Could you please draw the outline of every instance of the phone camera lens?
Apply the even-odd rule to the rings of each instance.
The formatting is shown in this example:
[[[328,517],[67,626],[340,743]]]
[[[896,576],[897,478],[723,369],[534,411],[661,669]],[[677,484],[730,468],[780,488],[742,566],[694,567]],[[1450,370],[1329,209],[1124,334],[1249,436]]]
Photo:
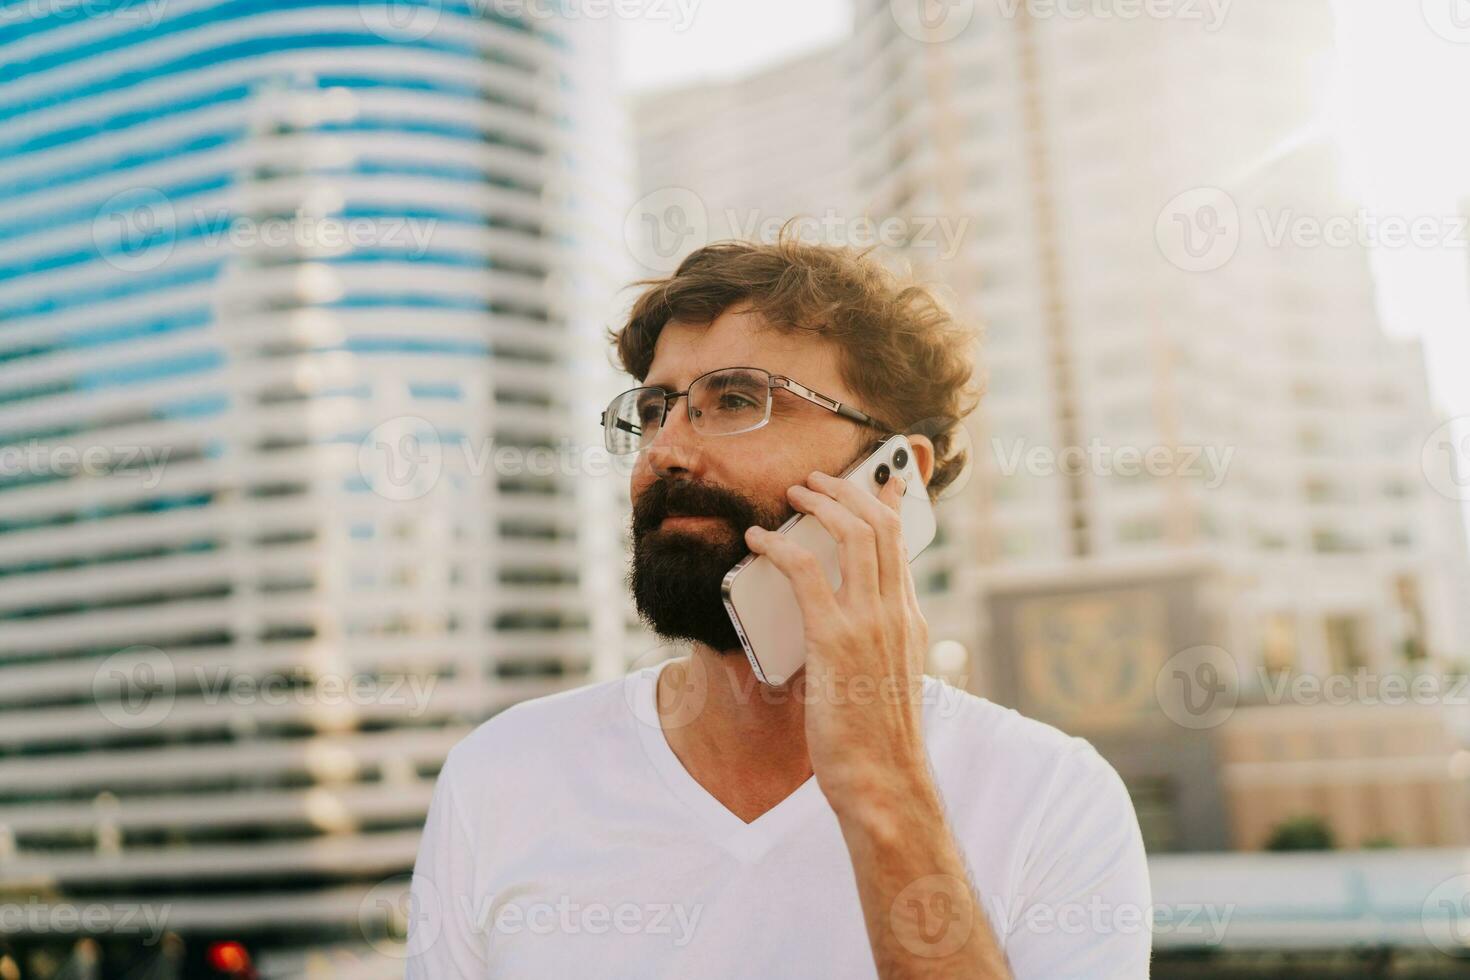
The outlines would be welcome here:
[[[881,464],[875,469],[874,478],[879,487],[885,485],[890,477],[890,470],[888,464]]]
[[[907,450],[903,448],[899,448],[895,452],[892,459],[894,469],[901,470],[906,467],[908,460],[908,454]]]

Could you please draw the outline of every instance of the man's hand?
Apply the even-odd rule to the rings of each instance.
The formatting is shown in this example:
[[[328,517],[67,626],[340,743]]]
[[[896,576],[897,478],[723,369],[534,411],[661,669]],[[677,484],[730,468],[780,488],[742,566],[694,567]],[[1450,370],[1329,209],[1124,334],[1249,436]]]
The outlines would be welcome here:
[[[805,724],[810,763],[824,793],[836,812],[872,804],[876,797],[911,793],[929,775],[922,737],[922,678],[928,628],[919,608],[898,514],[904,481],[895,474],[875,497],[853,483],[815,471],[805,483],[787,490],[793,507],[819,521],[837,543],[842,583],[834,593],[813,554],[784,536],[753,527],[746,537],[752,551],[766,555],[791,583],[802,610],[807,657],[805,673],[796,683],[806,683]]]
[[[849,850],[877,970],[883,978],[932,977],[1003,978],[1010,975],[968,878],[928,765],[923,738],[922,675],[928,628],[919,609],[899,516],[904,481],[895,474],[875,497],[847,481],[817,471],[787,493],[794,507],[820,521],[838,544],[842,585],[834,592],[814,555],[782,535],[752,527],[745,536],[752,551],[767,556],[791,583],[802,611],[806,654],[805,732],[813,773],[839,820]]]

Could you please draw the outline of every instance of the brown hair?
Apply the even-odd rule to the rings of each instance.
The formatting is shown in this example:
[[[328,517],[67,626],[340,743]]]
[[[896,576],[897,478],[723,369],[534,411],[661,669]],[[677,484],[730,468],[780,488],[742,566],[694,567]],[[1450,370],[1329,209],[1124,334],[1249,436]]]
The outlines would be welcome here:
[[[773,243],[730,241],[711,244],[688,255],[670,277],[640,280],[633,285],[643,287],[623,328],[608,331],[623,369],[640,382],[647,378],[659,334],[670,320],[707,325],[739,302],[780,330],[817,332],[837,345],[842,379],[861,401],[858,407],[904,434],[922,434],[933,440],[937,462],[927,488],[932,500],[961,473],[967,463],[966,442],[955,438],[962,419],[973,410],[983,389],[974,379],[976,333],[960,326],[927,287],[895,276],[867,252],[802,242],[784,233]]]

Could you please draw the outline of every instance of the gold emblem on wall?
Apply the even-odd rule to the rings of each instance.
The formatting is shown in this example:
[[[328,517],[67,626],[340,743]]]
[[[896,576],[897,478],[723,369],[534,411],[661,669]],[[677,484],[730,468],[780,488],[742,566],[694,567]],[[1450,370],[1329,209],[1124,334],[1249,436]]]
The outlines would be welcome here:
[[[1167,657],[1167,620],[1163,597],[1145,589],[1128,589],[1061,597],[1054,596],[1023,600],[1017,607],[1016,629],[1023,711],[1068,730],[1117,728],[1137,725],[1158,713],[1154,702],[1155,676]]]

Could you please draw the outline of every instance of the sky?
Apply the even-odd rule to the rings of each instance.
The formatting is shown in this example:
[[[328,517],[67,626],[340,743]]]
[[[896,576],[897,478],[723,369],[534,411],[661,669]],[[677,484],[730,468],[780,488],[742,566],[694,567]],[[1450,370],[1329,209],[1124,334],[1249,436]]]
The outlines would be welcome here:
[[[837,40],[849,34],[852,16],[850,0],[684,0],[689,16],[680,16],[678,4],[670,0],[661,4],[650,0],[648,10],[664,10],[668,16],[649,16],[619,21],[622,30],[620,60],[625,90],[638,91],[742,75]]]
[[[1324,111],[1343,148],[1349,188],[1376,217],[1439,222],[1441,242],[1431,247],[1378,247],[1371,252],[1383,324],[1389,335],[1423,340],[1432,396],[1440,412],[1462,421],[1458,432],[1470,448],[1470,232],[1459,228],[1458,216],[1470,212],[1470,123],[1464,113],[1464,98],[1470,91],[1470,0],[1334,0],[1338,31],[1338,73],[1333,98]],[[842,38],[850,31],[851,0],[682,0],[689,16],[622,20],[621,69],[625,89],[633,92],[741,75]],[[1282,0],[1232,0],[1238,3]]]

